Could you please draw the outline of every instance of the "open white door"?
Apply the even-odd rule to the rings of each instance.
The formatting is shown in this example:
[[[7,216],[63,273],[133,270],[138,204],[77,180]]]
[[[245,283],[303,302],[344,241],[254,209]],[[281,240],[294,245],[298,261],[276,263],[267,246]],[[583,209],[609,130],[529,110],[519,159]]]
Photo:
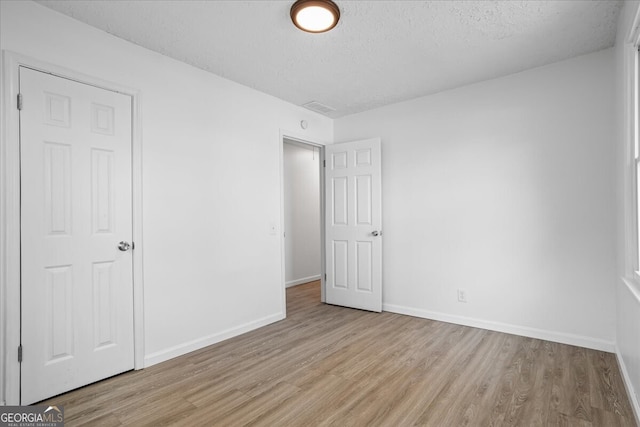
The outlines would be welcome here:
[[[134,368],[133,326],[133,281],[131,243],[132,233],[132,138],[131,97],[26,68],[20,67],[20,89],[24,104],[20,113],[21,151],[21,285],[22,300],[21,341],[23,352],[21,368],[21,404],[29,404]]]
[[[326,238],[326,303],[379,312],[382,308],[382,274],[381,189],[381,143],[380,138],[371,139],[325,146]]]

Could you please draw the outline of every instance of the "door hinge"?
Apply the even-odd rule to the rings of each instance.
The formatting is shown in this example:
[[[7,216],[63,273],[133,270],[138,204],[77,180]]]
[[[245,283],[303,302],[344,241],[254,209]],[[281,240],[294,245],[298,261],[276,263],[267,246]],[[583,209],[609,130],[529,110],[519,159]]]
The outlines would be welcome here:
[[[323,167],[327,168],[326,167],[326,160],[323,160]]]
[[[21,363],[23,358],[23,349],[21,343],[18,347],[18,362]]]
[[[18,110],[22,110],[23,108],[23,96],[20,92],[17,96],[17,108]]]
[[[327,279],[327,274],[325,272],[324,277],[325,283]]]

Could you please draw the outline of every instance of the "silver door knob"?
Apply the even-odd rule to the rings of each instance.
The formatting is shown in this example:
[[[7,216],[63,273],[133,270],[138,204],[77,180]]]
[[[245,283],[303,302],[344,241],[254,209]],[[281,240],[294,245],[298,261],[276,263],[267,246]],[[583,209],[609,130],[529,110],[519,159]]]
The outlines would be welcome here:
[[[377,237],[378,236],[382,233],[381,232],[376,230],[375,230],[371,232],[372,235]]]
[[[132,247],[132,245],[128,242],[124,241],[120,241],[122,242],[119,242],[118,247],[119,250],[125,252],[131,249]]]

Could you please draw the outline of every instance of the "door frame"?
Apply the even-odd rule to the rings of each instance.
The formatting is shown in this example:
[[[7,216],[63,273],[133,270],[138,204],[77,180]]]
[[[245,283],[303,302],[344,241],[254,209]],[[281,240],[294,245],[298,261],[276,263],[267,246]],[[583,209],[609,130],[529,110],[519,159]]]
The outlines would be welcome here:
[[[13,52],[2,50],[2,72],[3,80],[0,85],[0,99],[2,103],[2,114],[0,118],[3,131],[0,137],[0,191],[0,234],[4,237],[0,249],[0,323],[5,326],[0,327],[0,384],[4,384],[4,390],[0,390],[0,404],[20,405],[20,365],[17,358],[17,350],[21,340],[21,266],[20,261],[21,243],[20,226],[21,222],[20,201],[20,128],[17,98],[19,91],[19,68],[24,67],[88,85],[131,96],[132,102],[132,189],[133,241],[137,244],[133,254],[134,370],[142,369],[144,364],[143,262],[142,207],[142,166],[141,93],[137,90]]]
[[[325,302],[325,276],[326,272],[325,235],[325,185],[324,181],[325,171],[324,165],[325,155],[325,147],[328,143],[310,139],[305,135],[298,132],[290,131],[281,129],[279,141],[280,177],[280,241],[281,263],[281,285],[283,314],[286,319],[286,276],[285,263],[286,259],[284,229],[285,225],[284,186],[284,149],[285,139],[319,149],[319,174],[320,219],[321,261],[320,269],[321,283],[321,302]]]

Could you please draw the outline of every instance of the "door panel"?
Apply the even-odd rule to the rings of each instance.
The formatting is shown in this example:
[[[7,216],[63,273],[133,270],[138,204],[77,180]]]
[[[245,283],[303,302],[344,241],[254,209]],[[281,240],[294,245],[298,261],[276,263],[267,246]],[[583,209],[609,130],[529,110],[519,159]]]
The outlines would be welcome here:
[[[131,170],[131,97],[22,67],[20,71],[20,91],[23,97],[23,108],[20,113],[21,151],[21,295],[22,299],[21,338],[23,357],[21,368],[21,404],[29,404],[131,369],[134,363],[133,342],[133,294],[132,253],[117,250],[118,241],[132,239]]]
[[[374,231],[380,232],[382,222],[381,213],[381,155],[380,138],[325,146],[327,164],[325,173],[326,203],[326,259],[327,266],[326,301],[331,304],[380,312],[382,307],[382,234],[374,235]]]

